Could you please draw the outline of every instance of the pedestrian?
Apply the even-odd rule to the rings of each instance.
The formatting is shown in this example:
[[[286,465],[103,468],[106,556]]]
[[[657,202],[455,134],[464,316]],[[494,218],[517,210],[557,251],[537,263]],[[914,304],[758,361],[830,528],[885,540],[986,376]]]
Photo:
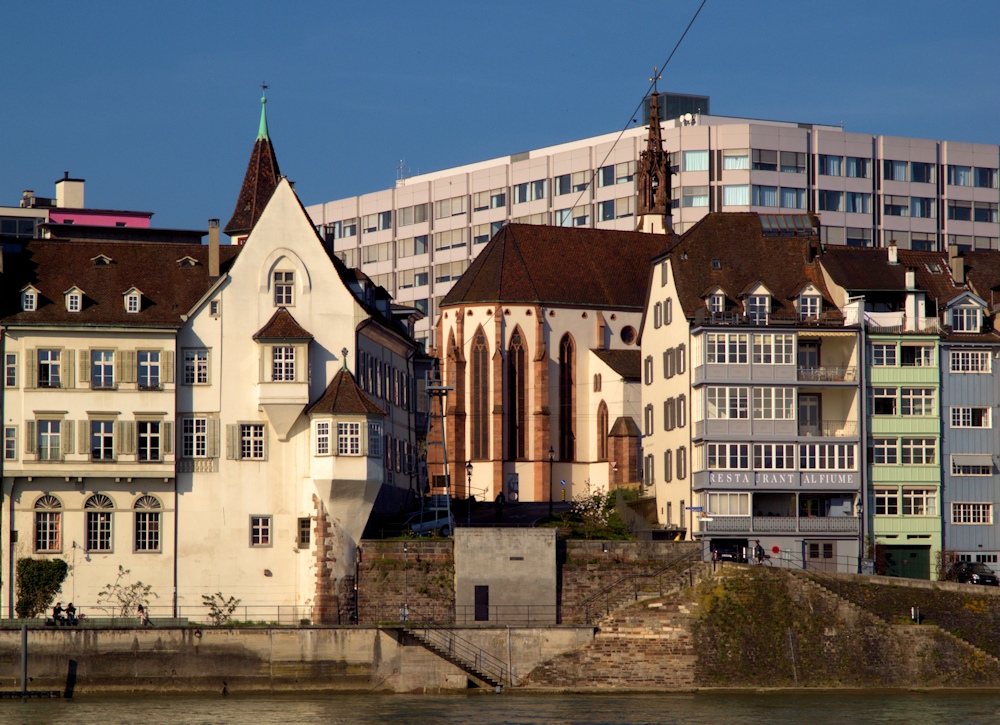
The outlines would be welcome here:
[[[505,504],[506,498],[502,490],[498,494],[495,501],[495,520],[499,522],[503,517],[503,508]]]
[[[763,564],[764,560],[764,550],[761,545],[759,540],[755,540],[755,545],[753,548],[753,560],[755,564],[759,566]]]
[[[68,625],[72,626],[77,624],[76,609],[73,603],[71,601],[67,607],[65,611]]]
[[[62,623],[64,619],[63,612],[64,611],[61,602],[57,602],[53,609],[52,615],[54,622],[58,625]]]
[[[149,618],[148,612],[141,603],[138,607],[138,611],[142,627],[149,627],[153,626],[153,625]]]

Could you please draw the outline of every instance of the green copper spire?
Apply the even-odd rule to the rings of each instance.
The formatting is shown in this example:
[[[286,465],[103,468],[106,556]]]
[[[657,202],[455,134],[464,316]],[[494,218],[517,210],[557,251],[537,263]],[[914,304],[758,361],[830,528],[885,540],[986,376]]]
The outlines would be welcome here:
[[[259,129],[257,139],[269,140],[266,116],[266,94],[262,93],[261,103],[262,105]],[[268,86],[265,85],[263,87],[265,91]]]

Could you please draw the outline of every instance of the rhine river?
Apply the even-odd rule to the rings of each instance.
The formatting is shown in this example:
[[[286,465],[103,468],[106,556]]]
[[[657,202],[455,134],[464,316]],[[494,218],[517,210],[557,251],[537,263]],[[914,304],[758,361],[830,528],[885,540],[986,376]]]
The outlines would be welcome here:
[[[431,725],[459,723],[577,725],[668,723],[727,725],[754,723],[782,724],[879,723],[915,725],[1000,723],[1000,694],[944,694],[919,692],[898,694],[844,692],[731,694],[711,693],[664,695],[485,694],[423,695],[361,694],[318,696],[147,697],[115,698],[84,697],[73,700],[0,701],[0,722],[5,725],[28,724],[115,725],[119,723],[213,725],[217,724],[288,725],[319,723],[360,725],[381,723]]]

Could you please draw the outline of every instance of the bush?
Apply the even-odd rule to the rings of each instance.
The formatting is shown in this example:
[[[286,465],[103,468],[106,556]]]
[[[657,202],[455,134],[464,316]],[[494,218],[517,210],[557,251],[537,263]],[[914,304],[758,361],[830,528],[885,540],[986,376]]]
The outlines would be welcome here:
[[[38,560],[27,558],[23,558],[18,561],[16,579],[17,597],[16,612],[19,618],[33,618],[45,612],[55,599],[68,573],[68,566],[65,560],[59,559]]]

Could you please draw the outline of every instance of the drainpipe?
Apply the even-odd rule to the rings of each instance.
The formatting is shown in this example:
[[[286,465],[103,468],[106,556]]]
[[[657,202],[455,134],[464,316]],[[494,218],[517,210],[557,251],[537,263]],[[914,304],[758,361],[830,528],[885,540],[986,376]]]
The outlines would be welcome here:
[[[859,474],[861,479],[859,490],[859,504],[862,508],[862,514],[859,518],[859,541],[858,574],[862,573],[862,559],[864,558],[865,522],[870,513],[867,479],[868,466],[867,453],[867,392],[866,369],[867,352],[866,343],[866,331],[864,311],[865,300],[862,295],[859,299],[859,325],[860,323],[858,360],[859,382]]]

